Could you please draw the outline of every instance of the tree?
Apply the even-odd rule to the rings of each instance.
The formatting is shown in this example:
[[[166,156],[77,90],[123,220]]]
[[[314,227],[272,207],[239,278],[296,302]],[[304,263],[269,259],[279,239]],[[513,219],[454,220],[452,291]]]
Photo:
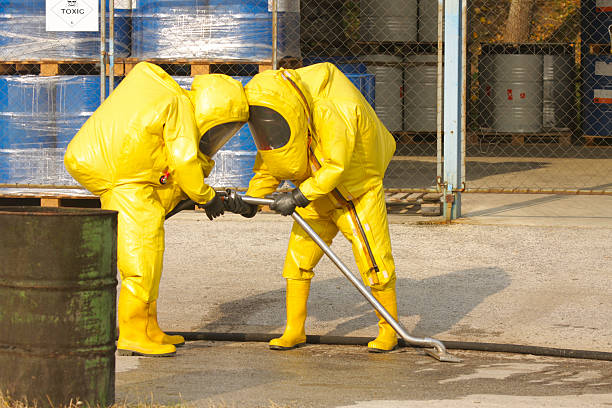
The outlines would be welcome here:
[[[504,42],[509,43],[521,43],[528,42],[530,35],[532,13],[536,0],[512,0],[507,20],[503,33]]]

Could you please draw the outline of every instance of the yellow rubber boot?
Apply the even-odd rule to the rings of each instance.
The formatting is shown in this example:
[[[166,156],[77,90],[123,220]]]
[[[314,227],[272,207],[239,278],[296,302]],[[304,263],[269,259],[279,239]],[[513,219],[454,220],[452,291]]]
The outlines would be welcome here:
[[[159,326],[157,318],[157,301],[154,301],[149,304],[149,311],[147,329],[147,336],[154,342],[160,344],[171,344],[177,347],[185,344],[185,340],[183,336],[177,335],[169,335],[163,332]]]
[[[368,351],[370,352],[381,353],[390,351],[396,348],[398,342],[397,335],[395,331],[377,311],[376,314],[379,319],[378,325],[379,329],[378,337],[374,340],[368,343]],[[372,294],[383,306],[391,315],[397,321],[397,305],[395,288],[389,288],[384,290],[378,290],[372,289]]]
[[[119,333],[119,337],[117,345],[117,354],[123,356],[128,356],[132,355],[158,357],[175,355],[176,351],[176,346],[169,344],[160,344],[153,341],[147,335],[147,329],[149,322],[149,313],[150,303],[146,303],[141,300],[132,294],[129,290],[123,288],[120,292],[118,307]]]
[[[283,335],[279,338],[272,339],[269,343],[270,350],[288,350],[299,347],[305,344],[306,340],[305,329],[305,322],[307,314],[307,303],[310,287],[310,279],[303,280],[287,279],[286,296],[286,305],[287,323]]]

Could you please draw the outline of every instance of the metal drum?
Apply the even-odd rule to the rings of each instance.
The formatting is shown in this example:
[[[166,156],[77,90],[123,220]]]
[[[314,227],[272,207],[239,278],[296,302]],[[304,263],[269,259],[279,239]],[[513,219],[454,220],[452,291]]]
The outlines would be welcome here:
[[[29,207],[0,207],[0,229],[4,234],[0,265],[0,388],[12,398],[41,406],[65,406],[81,400],[86,406],[108,406],[114,404],[116,303],[116,250],[117,212],[101,210]]]
[[[477,115],[476,122],[478,126],[486,130],[492,128],[493,117],[492,114],[493,109],[492,90],[493,77],[494,73],[489,67],[493,66],[491,55],[484,54],[479,57],[478,86],[478,99],[476,103]]]
[[[559,54],[549,54],[543,56],[543,97],[542,101],[543,117],[543,128],[549,130],[569,130],[573,119],[575,115],[573,107],[575,90],[574,87],[574,73],[573,69],[574,61],[574,55],[567,53],[561,53]]]
[[[584,78],[583,83],[583,133],[588,136],[597,136],[608,137],[612,136],[612,56],[587,55],[583,57]]]
[[[9,183],[44,184],[50,177],[48,163],[53,161],[53,150],[56,146],[57,134],[54,111],[56,95],[55,77],[27,76],[0,76],[0,182]]]
[[[403,68],[401,64],[401,58],[390,55],[370,55],[363,58],[364,62],[367,66],[367,71],[375,77],[375,110],[378,117],[390,132],[403,130],[403,120],[402,116],[403,104],[402,100],[403,86]]]
[[[272,9],[268,0],[213,0],[205,2],[197,0],[138,0],[133,11],[133,56],[139,58],[172,58],[179,57],[197,59],[210,59],[264,61],[272,59]],[[277,52],[278,58],[285,56],[299,57],[299,0],[278,1],[278,48]]]
[[[488,97],[483,103],[487,103],[490,111],[490,125],[494,131],[508,133],[536,133],[542,131],[542,124],[543,60],[542,55],[493,53],[480,60],[479,69],[481,73],[481,88],[486,89]]]
[[[434,0],[418,0],[418,42],[425,42],[434,43],[438,41],[438,1]]]
[[[360,3],[360,35],[362,41],[397,41],[412,42],[417,40],[417,15],[418,13],[417,0],[361,0]]]
[[[0,60],[49,59],[60,59],[64,58],[81,59],[100,59],[100,32],[58,32],[46,31],[45,0],[0,0]],[[131,30],[131,9],[124,6],[125,0],[115,0],[115,16],[114,29],[115,33],[114,50],[115,55],[119,57],[126,57],[130,54]],[[108,31],[108,15],[107,17],[107,33]]]
[[[581,0],[581,37],[582,43],[588,46],[590,44],[606,44],[610,45],[612,42],[610,31],[612,24],[612,0]]]
[[[426,55],[415,55],[407,57],[404,74],[404,130],[416,132],[436,132],[437,128],[437,55],[431,54]]]

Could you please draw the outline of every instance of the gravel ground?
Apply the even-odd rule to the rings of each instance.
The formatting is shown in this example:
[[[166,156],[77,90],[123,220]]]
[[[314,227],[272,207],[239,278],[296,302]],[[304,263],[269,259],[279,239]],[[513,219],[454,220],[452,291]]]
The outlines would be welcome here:
[[[412,335],[452,340],[493,342],[605,351],[612,351],[612,307],[610,303],[612,262],[612,227],[578,227],[456,224],[448,226],[416,225],[423,217],[406,217],[390,225],[398,278],[398,302],[401,322]],[[167,330],[185,331],[258,332],[273,333],[282,331],[284,324],[284,281],[281,271],[292,219],[272,214],[261,214],[250,220],[229,214],[211,222],[200,212],[183,212],[166,223],[166,255],[159,302],[160,323]],[[307,334],[365,336],[375,336],[376,319],[370,306],[327,259],[322,259],[310,293]],[[339,235],[331,247],[353,271],[357,271],[348,242]]]

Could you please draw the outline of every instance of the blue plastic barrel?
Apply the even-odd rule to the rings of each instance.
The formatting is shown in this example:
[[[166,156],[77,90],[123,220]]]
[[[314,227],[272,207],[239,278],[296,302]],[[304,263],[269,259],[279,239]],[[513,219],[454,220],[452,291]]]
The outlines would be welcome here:
[[[591,44],[610,44],[612,40],[610,37],[610,28],[612,25],[612,0],[581,0],[581,37],[582,43],[586,45]]]
[[[0,182],[7,183],[64,185],[76,183],[63,167],[63,155],[68,144],[86,121],[100,104],[100,76],[59,76],[45,77],[31,76],[0,76]]]
[[[212,157],[215,162],[215,166],[206,181],[210,185],[216,187],[247,188],[250,180],[254,175],[253,170],[257,150],[248,126],[245,125]],[[173,77],[180,86],[188,90],[191,88],[193,77]],[[244,86],[253,77],[249,76],[234,76],[233,78],[240,81]]]
[[[369,74],[345,74],[348,78],[362,94],[368,103],[375,109],[375,77],[373,74]]]
[[[588,136],[597,136],[608,137],[612,136],[612,56],[585,55],[583,59],[584,76],[583,81],[583,133]]]
[[[0,60],[53,59],[98,59],[100,54],[100,32],[56,32],[46,31],[45,0],[0,0]],[[125,57],[129,56],[131,45],[131,9],[117,9],[115,11],[115,21],[114,25],[115,37],[114,51],[116,56]],[[109,28],[107,15],[107,34]]]
[[[188,58],[195,59],[263,61],[272,59],[272,14],[267,0],[212,0],[208,1],[194,0],[138,0],[136,7],[133,11],[133,56],[139,58]],[[288,56],[299,57],[299,0],[286,0],[278,14],[278,57]]]
[[[23,183],[38,184],[42,182],[39,178],[41,172],[49,161],[48,150],[55,148],[57,131],[55,125],[55,117],[53,109],[55,104],[55,79],[50,77],[29,76],[0,76],[0,150],[2,157],[0,164],[0,181],[6,183]]]
[[[56,77],[56,113],[57,140],[56,147],[65,149],[69,143],[86,121],[100,105],[100,76],[60,76]]]

